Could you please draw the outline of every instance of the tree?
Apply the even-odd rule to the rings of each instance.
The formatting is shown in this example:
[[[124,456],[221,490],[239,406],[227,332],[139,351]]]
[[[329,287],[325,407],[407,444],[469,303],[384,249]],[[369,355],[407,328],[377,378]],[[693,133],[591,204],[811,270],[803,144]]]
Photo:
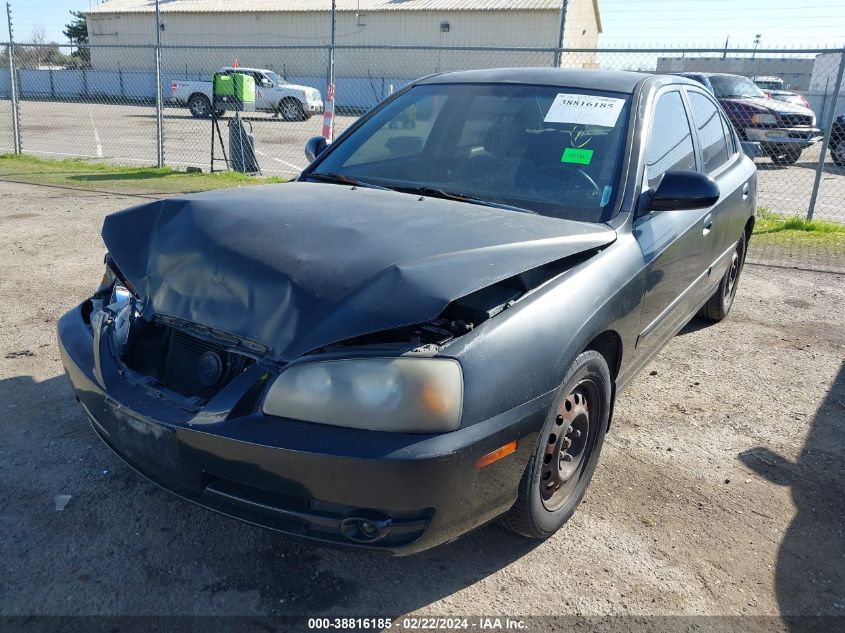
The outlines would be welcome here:
[[[77,46],[77,49],[70,54],[77,59],[86,65],[90,62],[90,50],[87,46],[89,41],[87,22],[82,12],[76,11],[69,11],[74,19],[70,23],[66,24],[63,33],[71,42]]]

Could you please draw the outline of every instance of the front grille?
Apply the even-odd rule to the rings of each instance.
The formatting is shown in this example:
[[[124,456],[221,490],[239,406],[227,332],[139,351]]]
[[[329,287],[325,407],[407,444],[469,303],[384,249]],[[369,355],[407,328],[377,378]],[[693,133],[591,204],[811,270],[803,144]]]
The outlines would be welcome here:
[[[812,126],[813,123],[811,115],[797,114],[781,114],[780,117],[781,121],[788,127],[807,127]]]
[[[129,367],[142,374],[152,376],[162,386],[182,396],[206,401],[211,398],[254,361],[246,356],[231,352],[222,346],[156,322],[145,327],[137,327],[130,330],[130,337],[124,361]]]

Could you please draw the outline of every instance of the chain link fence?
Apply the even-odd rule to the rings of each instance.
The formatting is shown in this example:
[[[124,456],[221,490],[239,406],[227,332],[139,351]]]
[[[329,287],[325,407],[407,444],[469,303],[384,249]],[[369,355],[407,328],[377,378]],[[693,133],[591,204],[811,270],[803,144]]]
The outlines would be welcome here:
[[[580,49],[432,46],[335,46],[332,70],[330,46],[161,46],[162,154],[166,166],[211,169],[211,81],[213,73],[227,66],[256,70],[256,111],[241,115],[254,137],[257,161],[263,174],[294,178],[307,163],[302,150],[307,139],[321,134],[330,71],[335,77],[335,135],[342,133],[356,118],[417,77],[445,71],[482,68],[552,66],[558,61],[566,68],[595,68],[683,74],[705,85],[718,98],[728,118],[709,122],[713,130],[733,126],[758,167],[758,204],[769,228],[755,239],[749,258],[762,262],[845,270],[845,243],[834,233],[823,238],[790,230],[781,220],[796,217],[845,225],[845,135],[839,115],[845,112],[842,77],[845,60],[842,49]],[[20,147],[24,153],[43,156],[88,158],[122,164],[155,165],[159,156],[157,120],[155,47],[150,45],[100,45],[83,48],[52,45],[50,56],[36,45],[14,44],[16,91],[13,96],[7,44],[0,69],[0,152],[15,151],[12,110],[18,100]],[[227,125],[233,115],[227,112],[220,120],[220,139],[228,146]]]

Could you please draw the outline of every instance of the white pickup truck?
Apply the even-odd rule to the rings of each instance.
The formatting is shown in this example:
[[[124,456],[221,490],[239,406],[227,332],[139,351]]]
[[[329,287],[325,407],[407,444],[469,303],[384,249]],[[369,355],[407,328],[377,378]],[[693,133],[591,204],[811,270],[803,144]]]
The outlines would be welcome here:
[[[272,112],[286,121],[303,121],[313,115],[323,113],[324,105],[320,91],[311,87],[286,83],[284,79],[271,70],[254,68],[226,67],[219,71],[228,74],[234,73],[249,74],[255,78],[256,110]],[[171,86],[171,101],[181,105],[187,105],[193,117],[206,118],[212,114],[212,81],[172,81]],[[218,114],[224,113],[218,109]]]

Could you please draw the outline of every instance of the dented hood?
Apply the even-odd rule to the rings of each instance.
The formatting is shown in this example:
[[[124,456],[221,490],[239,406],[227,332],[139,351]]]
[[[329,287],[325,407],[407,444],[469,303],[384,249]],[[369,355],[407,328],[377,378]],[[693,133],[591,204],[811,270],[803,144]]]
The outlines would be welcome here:
[[[326,184],[290,183],[188,195],[134,207],[106,217],[102,236],[114,261],[146,303],[146,315],[161,314],[197,323],[267,345],[273,358],[287,361],[314,349],[359,335],[427,321],[439,315],[451,301],[531,268],[608,244],[615,239],[615,232],[609,227],[394,192]]]

